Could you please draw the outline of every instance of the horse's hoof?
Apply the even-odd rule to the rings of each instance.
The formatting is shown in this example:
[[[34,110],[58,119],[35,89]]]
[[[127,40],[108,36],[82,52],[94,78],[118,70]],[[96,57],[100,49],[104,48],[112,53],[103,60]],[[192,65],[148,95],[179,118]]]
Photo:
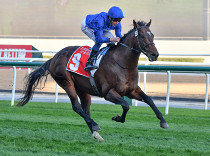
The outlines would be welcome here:
[[[120,120],[121,116],[117,114],[115,117],[112,117],[112,120],[116,121]]]
[[[161,123],[160,122],[160,127],[166,129],[170,128],[169,127],[167,123],[165,122]]]
[[[123,121],[120,115],[116,115],[115,117],[112,117],[112,121],[113,119],[114,121],[124,123],[125,121],[124,119]]]
[[[101,131],[101,129],[98,125],[94,125],[92,128],[93,131]]]
[[[98,139],[96,140],[100,142],[104,141],[104,140],[97,131],[94,131],[92,134],[92,136],[96,139]]]

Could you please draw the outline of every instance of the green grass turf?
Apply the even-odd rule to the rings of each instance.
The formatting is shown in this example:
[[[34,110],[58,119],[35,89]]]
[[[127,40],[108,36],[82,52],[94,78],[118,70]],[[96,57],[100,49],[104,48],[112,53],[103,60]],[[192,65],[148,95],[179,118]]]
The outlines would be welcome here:
[[[76,155],[80,156],[99,155],[105,156],[122,155],[126,156],[155,155],[166,155],[164,156],[173,155],[210,155],[210,114],[209,110],[196,110],[188,109],[170,108],[170,113],[168,116],[164,116],[170,127],[170,128],[166,130],[160,128],[158,119],[149,107],[131,107],[128,113],[125,124],[112,121],[111,118],[117,114],[121,114],[122,111],[121,106],[115,105],[111,105],[91,104],[91,116],[99,125],[103,129],[99,133],[106,140],[103,142],[97,142],[92,136],[84,120],[71,109],[71,104],[63,103],[51,103],[31,102],[22,108],[12,107],[10,105],[10,101],[0,101],[0,155],[13,155],[17,156],[42,155]],[[164,108],[160,108],[160,112],[164,112]]]

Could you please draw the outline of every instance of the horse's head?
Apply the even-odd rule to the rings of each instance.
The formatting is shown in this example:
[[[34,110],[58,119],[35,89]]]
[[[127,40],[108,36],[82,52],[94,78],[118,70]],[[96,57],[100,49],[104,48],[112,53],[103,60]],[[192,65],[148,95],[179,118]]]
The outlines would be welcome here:
[[[146,55],[150,61],[156,61],[159,55],[159,54],[156,48],[154,43],[153,42],[154,36],[150,30],[149,28],[151,24],[151,18],[149,22],[150,23],[138,22],[137,24],[135,20],[133,20],[133,23],[135,32],[136,44],[135,44],[139,51],[140,51]]]

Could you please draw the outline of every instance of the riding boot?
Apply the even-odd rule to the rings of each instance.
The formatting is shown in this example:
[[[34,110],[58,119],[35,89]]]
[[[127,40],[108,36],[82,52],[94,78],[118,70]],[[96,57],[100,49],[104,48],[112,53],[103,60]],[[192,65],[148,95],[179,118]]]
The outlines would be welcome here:
[[[95,63],[98,51],[92,50],[91,51],[91,52],[87,62],[84,69],[86,71],[88,71],[99,68],[93,63]]]

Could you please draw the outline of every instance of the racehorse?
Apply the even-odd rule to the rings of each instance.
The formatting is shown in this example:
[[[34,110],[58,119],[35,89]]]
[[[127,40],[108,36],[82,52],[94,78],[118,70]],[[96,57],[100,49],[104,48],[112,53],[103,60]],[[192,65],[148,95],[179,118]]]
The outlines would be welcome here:
[[[125,122],[126,115],[129,109],[129,105],[123,98],[124,95],[131,99],[135,99],[147,103],[152,109],[160,121],[160,127],[167,129],[168,125],[151,98],[144,93],[138,85],[138,71],[137,67],[139,58],[141,53],[145,54],[150,61],[156,61],[159,55],[154,43],[153,42],[154,36],[150,30],[151,20],[147,23],[143,21],[137,22],[133,19],[133,28],[121,38],[119,43],[111,47],[102,59],[98,69],[97,70],[94,75],[94,80],[101,97],[109,101],[122,106],[123,112],[121,116],[117,115],[111,119],[115,121],[123,123]],[[41,79],[50,74],[60,87],[61,87],[65,90],[71,101],[73,110],[77,113],[84,119],[93,135],[98,141],[102,141],[104,139],[98,133],[101,129],[99,126],[90,116],[91,95],[97,96],[96,95],[88,78],[66,70],[66,66],[70,57],[79,46],[69,46],[56,53],[56,55],[41,66],[29,74],[25,86],[24,94],[17,106],[24,106],[33,96],[34,91]],[[79,96],[81,105],[78,100]]]

